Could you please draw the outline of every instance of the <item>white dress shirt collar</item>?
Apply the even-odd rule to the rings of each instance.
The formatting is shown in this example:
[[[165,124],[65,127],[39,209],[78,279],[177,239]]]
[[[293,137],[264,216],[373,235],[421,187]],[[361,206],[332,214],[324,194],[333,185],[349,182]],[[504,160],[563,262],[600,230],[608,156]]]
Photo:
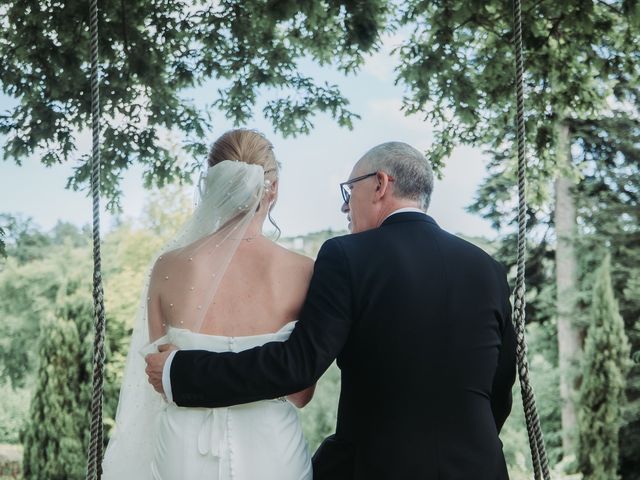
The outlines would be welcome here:
[[[405,207],[396,210],[391,213],[386,217],[384,219],[382,223],[387,220],[387,219],[393,215],[400,213],[411,212],[421,213],[425,215],[427,214],[422,210],[414,207]]]

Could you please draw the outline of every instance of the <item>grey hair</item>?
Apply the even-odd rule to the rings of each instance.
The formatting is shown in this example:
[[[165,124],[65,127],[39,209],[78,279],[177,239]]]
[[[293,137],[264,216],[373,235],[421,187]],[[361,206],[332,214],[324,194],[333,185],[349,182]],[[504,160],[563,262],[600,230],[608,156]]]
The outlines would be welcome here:
[[[417,201],[423,210],[427,210],[429,206],[433,187],[433,172],[430,163],[422,153],[413,147],[403,142],[386,142],[375,147],[368,151],[360,161],[370,172],[377,171],[383,171],[394,178],[394,195],[399,198]]]

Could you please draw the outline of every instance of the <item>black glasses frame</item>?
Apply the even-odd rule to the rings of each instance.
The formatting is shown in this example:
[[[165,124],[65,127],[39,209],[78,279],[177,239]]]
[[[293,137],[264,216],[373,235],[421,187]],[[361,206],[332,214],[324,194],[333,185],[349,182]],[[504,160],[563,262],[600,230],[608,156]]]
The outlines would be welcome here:
[[[345,204],[348,204],[350,199],[351,193],[349,189],[353,183],[360,181],[378,174],[377,170],[376,172],[371,173],[354,178],[340,184],[341,193]]]

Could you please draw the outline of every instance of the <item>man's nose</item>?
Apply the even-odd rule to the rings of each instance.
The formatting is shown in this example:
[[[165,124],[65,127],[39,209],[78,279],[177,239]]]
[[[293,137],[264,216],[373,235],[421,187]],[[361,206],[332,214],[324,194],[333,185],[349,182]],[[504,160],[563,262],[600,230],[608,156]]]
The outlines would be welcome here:
[[[343,202],[341,209],[341,212],[344,213],[348,213],[350,211],[349,204],[347,202]]]

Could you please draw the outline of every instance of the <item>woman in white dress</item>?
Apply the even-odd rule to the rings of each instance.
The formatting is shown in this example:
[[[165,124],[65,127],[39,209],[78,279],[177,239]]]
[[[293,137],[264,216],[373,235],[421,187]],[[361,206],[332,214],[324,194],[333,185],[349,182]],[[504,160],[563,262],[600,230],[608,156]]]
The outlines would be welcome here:
[[[258,132],[241,129],[227,132],[214,143],[209,156],[207,174],[201,180],[199,202],[192,217],[154,263],[148,285],[142,298],[139,316],[133,335],[117,412],[115,430],[105,455],[103,479],[196,480],[306,480],[312,478],[311,460],[296,411],[310,401],[314,387],[282,398],[223,408],[182,408],[161,398],[146,382],[143,355],[162,343],[172,343],[183,349],[203,349],[215,351],[241,351],[273,341],[284,341],[289,337],[304,300],[313,269],[312,260],[282,248],[262,235],[262,227],[278,196],[278,166],[270,142]]]

